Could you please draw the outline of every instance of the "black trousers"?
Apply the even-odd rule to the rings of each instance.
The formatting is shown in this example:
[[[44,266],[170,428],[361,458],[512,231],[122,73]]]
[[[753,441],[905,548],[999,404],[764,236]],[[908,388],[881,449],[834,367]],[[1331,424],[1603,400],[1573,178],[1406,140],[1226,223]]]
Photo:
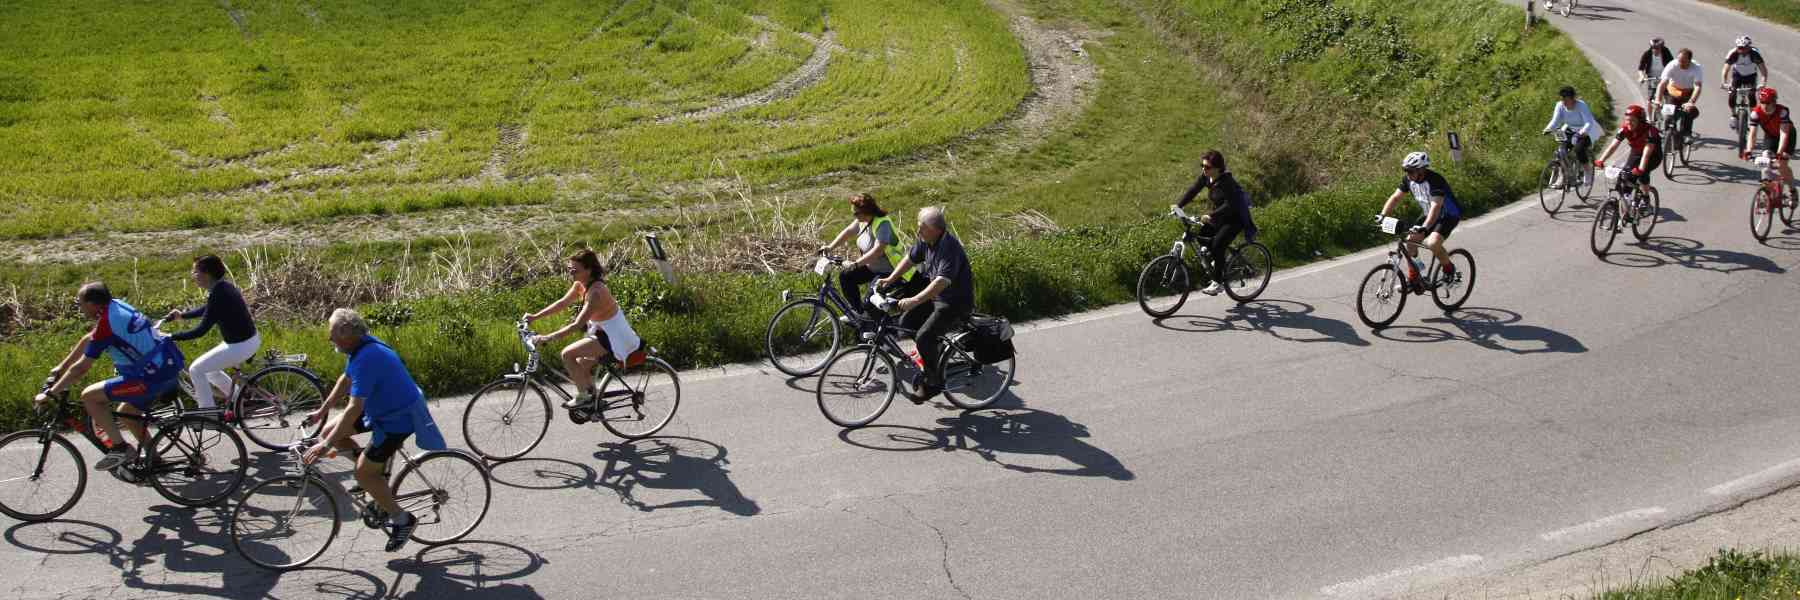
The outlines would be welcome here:
[[[868,312],[866,296],[862,291],[862,286],[881,277],[865,265],[857,265],[839,272],[839,281],[841,289],[852,307],[861,312]]]
[[[1242,230],[1242,226],[1235,223],[1202,225],[1200,235],[1212,238],[1206,249],[1212,264],[1212,272],[1208,274],[1212,281],[1224,284],[1226,262],[1230,247]]]
[[[1580,163],[1586,165],[1591,162],[1590,151],[1592,141],[1587,135],[1574,135],[1573,148]]]
[[[923,364],[926,385],[942,386],[942,373],[938,372],[938,364],[942,339],[967,319],[973,311],[973,305],[954,305],[938,299],[915,307],[902,316],[902,328],[916,328],[915,341]]]

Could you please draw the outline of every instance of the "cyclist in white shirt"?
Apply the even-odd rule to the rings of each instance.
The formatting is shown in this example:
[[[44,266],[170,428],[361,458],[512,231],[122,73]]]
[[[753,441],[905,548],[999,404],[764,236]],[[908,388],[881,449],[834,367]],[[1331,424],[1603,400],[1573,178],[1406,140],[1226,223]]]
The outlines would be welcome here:
[[[1572,141],[1574,149],[1582,165],[1590,164],[1589,152],[1593,143],[1597,141],[1603,130],[1586,102],[1577,98],[1576,90],[1567,85],[1560,90],[1560,101],[1555,105],[1552,118],[1543,130],[1546,134],[1565,125],[1576,131]],[[1585,182],[1592,182],[1593,170],[1590,165],[1584,172]],[[1556,186],[1561,186],[1565,182],[1557,182]]]
[[[1693,53],[1691,49],[1684,48],[1678,52],[1676,62],[1665,67],[1658,88],[1658,102],[1666,106],[1673,105],[1682,108],[1684,113],[1681,125],[1681,134],[1692,135],[1692,124],[1699,114],[1698,101],[1703,91],[1703,71],[1692,59]]]

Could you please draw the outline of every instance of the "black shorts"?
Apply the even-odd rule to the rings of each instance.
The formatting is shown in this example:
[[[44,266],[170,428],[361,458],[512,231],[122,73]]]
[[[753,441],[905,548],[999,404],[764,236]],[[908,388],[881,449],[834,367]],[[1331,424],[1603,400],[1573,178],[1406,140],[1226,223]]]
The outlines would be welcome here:
[[[1793,150],[1794,141],[1791,136],[1785,145],[1777,147],[1781,140],[1779,136],[1768,136],[1766,132],[1762,132],[1761,145],[1764,150],[1768,150],[1780,154],[1784,153],[1791,154]]]
[[[1461,220],[1459,216],[1440,215],[1440,216],[1432,230],[1440,235],[1440,239],[1448,239]]]
[[[407,440],[411,437],[412,433],[392,434],[383,432],[372,437],[371,443],[363,448],[362,457],[372,463],[385,464],[397,453],[401,450]],[[357,419],[355,426],[356,434],[367,433],[372,431],[362,423],[362,419]]]

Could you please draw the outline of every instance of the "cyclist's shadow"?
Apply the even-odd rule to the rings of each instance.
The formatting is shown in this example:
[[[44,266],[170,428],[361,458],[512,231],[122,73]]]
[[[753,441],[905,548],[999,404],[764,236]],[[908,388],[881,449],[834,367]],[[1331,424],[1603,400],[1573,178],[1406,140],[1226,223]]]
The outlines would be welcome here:
[[[1423,323],[1446,324],[1456,329],[1461,335],[1432,326],[1394,326],[1379,331],[1376,335],[1390,341],[1413,342],[1435,342],[1462,340],[1484,348],[1519,354],[1560,353],[1585,353],[1589,349],[1577,339],[1567,334],[1540,326],[1520,324],[1523,319],[1521,315],[1511,310],[1486,307],[1467,307],[1438,316],[1423,319]]]
[[[115,562],[122,570],[123,585],[130,588],[188,595],[255,598],[267,596],[280,580],[276,574],[250,566],[238,556],[229,539],[230,506],[222,504],[209,507],[191,508],[168,505],[152,506],[144,521],[151,526],[140,538],[133,542],[128,552],[120,552]],[[216,587],[190,583],[169,583],[162,577],[146,577],[145,568],[160,561],[164,572],[218,575]]]
[[[1241,304],[1235,304],[1226,309],[1226,317],[1179,315],[1154,320],[1157,326],[1175,331],[1191,332],[1258,331],[1280,340],[1303,343],[1333,342],[1356,346],[1367,346],[1371,343],[1363,339],[1349,323],[1315,315],[1316,307],[1303,302],[1287,300],[1258,300]],[[1317,335],[1289,335],[1282,331],[1312,332]]]
[[[1649,257],[1655,260],[1667,259],[1671,263],[1688,268],[1729,274],[1741,271],[1757,271],[1776,274],[1786,273],[1785,269],[1767,257],[1737,251],[1707,248],[1705,244],[1696,240],[1669,236],[1655,236],[1641,244],[1641,248],[1661,256]]]
[[[937,419],[939,427],[934,433],[947,451],[966,450],[1011,471],[1091,477],[1103,477],[1123,481],[1135,479],[1135,475],[1112,454],[1085,441],[1092,435],[1087,427],[1058,414],[1036,409],[1017,407],[964,412],[956,416]],[[1019,460],[1015,457],[1036,456],[1057,457],[1073,465],[1055,467],[1027,464],[1034,461]]]
[[[644,512],[670,508],[715,506],[734,515],[747,516],[761,513],[758,504],[745,496],[729,477],[727,449],[710,441],[681,437],[657,437],[633,441],[600,444],[604,448],[593,455],[606,462],[595,484],[614,491],[626,505]],[[644,490],[694,490],[703,495],[705,499],[683,499],[657,503],[643,498]]]
[[[529,585],[497,582],[523,578],[539,571],[547,561],[540,555],[511,544],[491,541],[465,541],[423,548],[413,558],[388,561],[388,566],[397,573],[385,598],[473,598],[536,599],[544,597]],[[417,580],[412,589],[401,591],[409,575]]]

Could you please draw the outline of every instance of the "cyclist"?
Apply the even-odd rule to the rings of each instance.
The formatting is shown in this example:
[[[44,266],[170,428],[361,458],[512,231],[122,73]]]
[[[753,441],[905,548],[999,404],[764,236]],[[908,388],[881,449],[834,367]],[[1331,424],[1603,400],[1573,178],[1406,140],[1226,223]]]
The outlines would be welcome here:
[[[1212,263],[1211,282],[1201,293],[1216,295],[1222,293],[1227,250],[1241,231],[1253,239],[1256,229],[1250,217],[1250,204],[1248,195],[1227,169],[1225,158],[1219,150],[1209,150],[1202,156],[1201,175],[1172,208],[1183,208],[1194,199],[1202,189],[1206,189],[1213,209],[1199,218],[1202,225],[1200,235],[1211,239],[1207,249]]]
[[[175,389],[185,359],[177,345],[154,329],[149,319],[124,301],[114,298],[103,283],[93,281],[78,290],[78,304],[84,316],[97,322],[94,329],[79,340],[69,354],[50,374],[53,382],[47,391],[36,396],[35,403],[40,405],[82,380],[94,360],[106,353],[112,357],[117,376],[89,386],[82,391],[81,399],[88,414],[104,431],[109,448],[105,456],[94,465],[97,471],[110,471],[135,457],[133,447],[121,438],[111,405],[116,403],[118,411],[125,414],[143,414],[155,399]],[[140,446],[149,438],[143,421],[128,418],[127,426]]]
[[[1738,87],[1756,87],[1759,81],[1768,81],[1768,70],[1761,54],[1752,44],[1751,38],[1747,35],[1736,38],[1733,49],[1728,53],[1722,66],[1720,78],[1722,88],[1728,92],[1728,106],[1736,108],[1737,91]],[[1731,127],[1736,128],[1736,123],[1733,119]]]
[[[1554,106],[1552,118],[1543,131],[1546,133],[1565,125],[1576,130],[1572,141],[1578,160],[1585,166],[1589,160],[1589,151],[1593,142],[1596,141],[1602,129],[1586,102],[1579,99],[1575,89],[1570,86],[1564,86],[1559,93],[1561,100]],[[1592,182],[1593,169],[1583,169],[1584,184]],[[1566,182],[1556,182],[1555,185],[1560,186]]]
[[[915,339],[916,350],[923,364],[924,382],[913,402],[922,404],[942,391],[942,374],[938,369],[940,339],[951,332],[973,312],[974,298],[973,276],[967,255],[959,239],[951,233],[943,209],[939,207],[924,207],[917,215],[917,240],[892,274],[879,281],[879,287],[890,287],[899,283],[899,276],[917,265],[928,282],[920,292],[899,301],[899,308],[906,313],[902,318],[902,327],[916,330]]]
[[[234,392],[232,379],[224,370],[243,363],[253,357],[260,347],[261,341],[246,303],[237,287],[225,278],[225,268],[221,258],[211,254],[195,258],[190,275],[197,286],[208,291],[206,303],[189,311],[171,310],[165,319],[173,321],[184,319],[201,318],[201,322],[191,330],[170,334],[170,340],[181,341],[196,339],[204,335],[217,323],[222,342],[193,361],[189,370],[194,386],[194,396],[200,411],[216,410],[214,395],[215,386],[228,400]]]
[[[893,267],[903,259],[898,233],[891,217],[880,207],[872,193],[858,193],[850,198],[854,219],[828,244],[819,248],[819,253],[826,253],[841,245],[854,234],[859,254],[852,266],[839,273],[839,284],[852,308],[862,314],[868,313],[861,290],[862,285],[893,273]],[[911,280],[911,273],[904,273],[901,280]]]
[[[1661,37],[1654,37],[1651,41],[1650,47],[1641,54],[1638,66],[1639,84],[1649,81],[1652,76],[1659,76],[1667,65],[1674,62],[1674,58]]]
[[[1648,193],[1651,177],[1664,158],[1661,153],[1661,132],[1647,120],[1645,108],[1636,104],[1626,107],[1626,122],[1617,133],[1615,138],[1592,164],[1601,168],[1621,143],[1628,144],[1630,148],[1627,164],[1634,165],[1626,175],[1621,178],[1622,183],[1628,183],[1635,180],[1639,193]]]
[[[564,403],[565,408],[574,408],[592,402],[593,366],[610,354],[628,363],[642,360],[640,350],[641,340],[629,324],[623,311],[605,282],[605,270],[594,251],[584,248],[567,258],[567,270],[573,282],[564,296],[542,310],[524,316],[528,323],[565,308],[579,300],[583,303],[576,319],[569,324],[549,334],[533,337],[534,344],[541,348],[553,341],[585,328],[587,333],[583,338],[565,347],[560,354],[567,374],[578,389],[576,397]]]
[[[1405,174],[1397,189],[1386,201],[1376,221],[1384,220],[1402,197],[1410,192],[1424,213],[1422,223],[1409,229],[1408,239],[1415,243],[1421,243],[1430,249],[1441,265],[1443,278],[1449,279],[1456,274],[1444,244],[1460,221],[1461,210],[1446,179],[1440,174],[1431,170],[1428,155],[1424,152],[1412,152],[1403,159],[1402,166]],[[1409,261],[1408,280],[1414,284],[1418,283],[1419,273],[1411,267],[1413,261]]]
[[[1677,61],[1666,66],[1662,74],[1658,88],[1658,102],[1666,106],[1671,105],[1684,108],[1681,125],[1682,135],[1691,135],[1693,122],[1699,114],[1698,101],[1702,93],[1703,76],[1701,68],[1692,61],[1692,49],[1683,48],[1677,55]]]
[[[1774,154],[1783,182],[1791,181],[1792,177],[1788,160],[1793,151],[1795,128],[1788,108],[1777,103],[1778,94],[1773,87],[1762,87],[1757,94],[1758,104],[1752,109],[1751,119],[1759,127],[1751,127],[1745,138],[1745,144],[1741,152],[1741,158],[1748,160],[1752,151],[1756,146],[1755,140],[1760,132],[1764,140],[1763,148]]]
[[[308,424],[327,418],[332,407],[348,397],[348,405],[336,420],[326,425],[318,442],[304,451],[303,460],[310,465],[332,448],[357,455],[354,480],[388,516],[386,552],[401,549],[418,524],[418,518],[398,505],[384,477],[386,465],[410,437],[421,449],[440,450],[447,446],[428,409],[423,393],[394,349],[370,334],[365,319],[354,310],[339,308],[330,315],[328,329],[330,341],[338,351],[348,355],[346,367],[320,408],[305,419]],[[359,449],[350,436],[367,432],[372,433],[368,447]]]

